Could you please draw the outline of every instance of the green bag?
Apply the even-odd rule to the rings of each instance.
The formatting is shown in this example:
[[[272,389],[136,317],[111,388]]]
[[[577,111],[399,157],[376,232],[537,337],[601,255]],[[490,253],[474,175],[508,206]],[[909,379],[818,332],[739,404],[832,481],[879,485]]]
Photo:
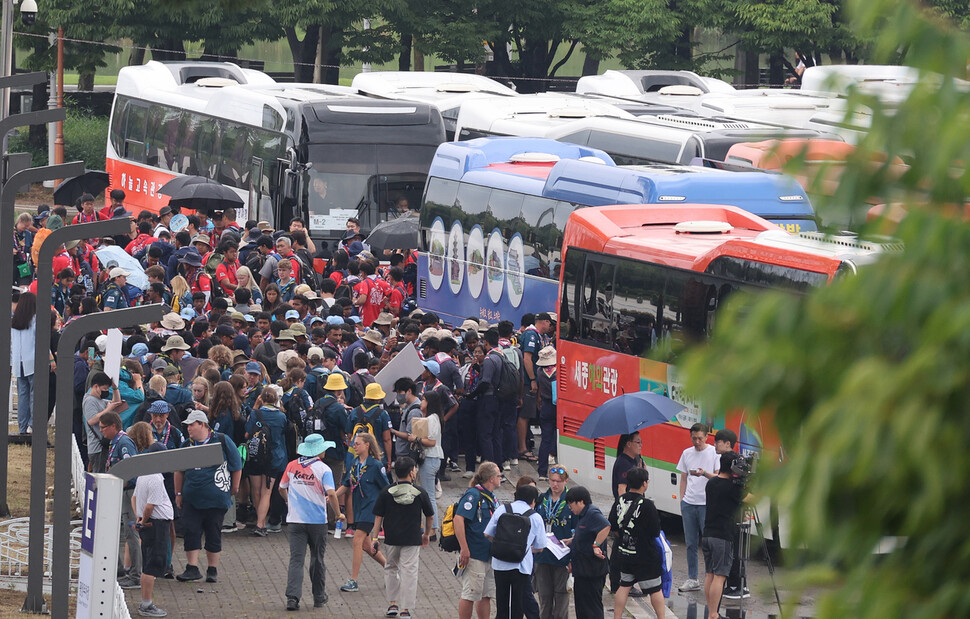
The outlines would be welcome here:
[[[24,278],[31,276],[31,271],[29,261],[19,265],[17,267],[19,277]]]

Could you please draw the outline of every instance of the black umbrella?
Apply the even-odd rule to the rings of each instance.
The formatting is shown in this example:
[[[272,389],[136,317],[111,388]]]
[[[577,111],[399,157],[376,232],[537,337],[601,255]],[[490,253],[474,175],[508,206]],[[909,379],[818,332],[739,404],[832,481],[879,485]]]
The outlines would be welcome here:
[[[95,196],[103,193],[110,184],[109,176],[106,172],[97,170],[86,170],[84,174],[63,180],[53,191],[54,203],[58,205],[74,206],[77,199],[84,193],[89,193]]]
[[[418,247],[419,217],[410,215],[383,222],[375,226],[365,241],[372,249],[414,249]]]
[[[242,208],[244,204],[242,199],[231,189],[223,185],[214,183],[197,183],[184,186],[171,197],[168,205],[192,209],[203,212],[222,211],[231,208]]]
[[[181,176],[174,178],[163,185],[158,191],[158,193],[172,197],[178,193],[185,186],[196,184],[218,184],[217,182],[206,177],[191,175],[189,176]]]

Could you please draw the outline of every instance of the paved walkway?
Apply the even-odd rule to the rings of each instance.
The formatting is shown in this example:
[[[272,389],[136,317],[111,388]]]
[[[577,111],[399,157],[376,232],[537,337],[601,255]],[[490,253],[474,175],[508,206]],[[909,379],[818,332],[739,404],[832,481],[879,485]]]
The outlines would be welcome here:
[[[262,538],[252,536],[249,529],[224,536],[218,584],[188,583],[160,579],[156,581],[155,603],[169,612],[169,617],[237,617],[242,618],[277,617],[289,614],[334,617],[383,617],[388,604],[384,595],[382,568],[365,554],[359,579],[360,593],[341,593],[338,588],[349,578],[352,560],[352,541],[347,537],[337,540],[329,537],[326,554],[328,603],[322,611],[313,608],[308,574],[305,578],[300,612],[285,613],[286,568],[289,560],[287,530],[284,525],[282,532]],[[458,554],[440,551],[436,542],[422,550],[417,605],[414,617],[456,619],[459,585],[451,571]],[[457,474],[443,484],[444,494],[437,504],[443,509],[458,498],[468,482]],[[630,600],[628,617],[655,617],[654,613],[640,600]],[[533,465],[525,464],[513,468],[510,479],[515,480],[524,473],[537,477]],[[177,574],[184,567],[184,554],[178,541],[174,561]],[[130,590],[127,594],[133,617],[140,597],[138,590]],[[512,486],[504,483],[498,494],[500,500],[511,500]],[[612,608],[612,596],[605,594],[605,607]]]

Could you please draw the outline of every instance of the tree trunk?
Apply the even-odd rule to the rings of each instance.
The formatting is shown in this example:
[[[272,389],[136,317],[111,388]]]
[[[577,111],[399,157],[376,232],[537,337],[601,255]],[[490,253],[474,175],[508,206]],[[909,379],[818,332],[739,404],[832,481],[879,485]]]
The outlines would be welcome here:
[[[599,70],[600,60],[588,54],[586,54],[583,65],[581,74],[584,76],[591,75],[597,75]]]
[[[409,71],[411,70],[412,34],[402,34],[398,63],[398,71]]]
[[[741,84],[735,84],[744,88],[758,88],[760,81],[760,54],[757,52],[745,50],[739,52],[742,73],[739,77]]]
[[[425,59],[424,55],[422,51],[418,49],[417,42],[417,36],[412,44],[413,50],[413,63],[414,71],[426,71]]]
[[[782,51],[777,51],[769,56],[769,84],[773,87],[781,87],[784,83],[784,59]]]
[[[323,83],[324,48],[324,39],[323,26],[320,26],[318,39],[316,49],[313,72],[313,83]]]
[[[80,73],[78,77],[78,82],[77,91],[90,92],[94,90],[94,80],[95,74],[92,72],[88,73]]]
[[[320,31],[325,52],[326,66],[323,71],[323,82],[330,84],[339,84],[339,70],[342,60],[342,54],[343,32],[341,28],[332,26],[323,26]]]
[[[144,64],[145,61],[146,51],[144,47],[134,47],[131,53],[128,64],[130,66],[135,66]]]
[[[152,46],[152,59],[160,61],[184,61],[186,58],[186,53],[184,49],[184,43],[180,40],[176,40],[160,39],[156,45]]]
[[[315,25],[306,27],[306,34],[301,41],[297,35],[296,29],[291,27],[284,28],[294,64],[293,71],[295,81],[301,83],[307,83],[312,81],[316,50],[321,28]]]

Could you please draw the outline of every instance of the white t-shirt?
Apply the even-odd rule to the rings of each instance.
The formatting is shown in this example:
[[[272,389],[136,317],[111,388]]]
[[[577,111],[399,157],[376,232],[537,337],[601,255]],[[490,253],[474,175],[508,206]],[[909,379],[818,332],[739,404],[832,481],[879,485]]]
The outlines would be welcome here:
[[[677,471],[685,474],[687,479],[686,491],[682,500],[691,505],[706,505],[706,485],[708,481],[707,477],[690,475],[689,470],[701,468],[706,472],[716,472],[719,468],[719,457],[714,446],[706,444],[704,449],[699,451],[692,446],[684,450],[676,467]]]
[[[154,506],[151,519],[172,520],[174,516],[173,508],[169,497],[165,489],[163,477],[161,473],[138,476],[133,494],[135,502],[135,517],[143,516],[146,505],[150,503]]]
[[[435,446],[426,448],[425,453],[426,457],[440,458],[444,457],[442,445],[442,433],[441,424],[438,415],[432,414],[428,416],[428,438],[436,441]]]

